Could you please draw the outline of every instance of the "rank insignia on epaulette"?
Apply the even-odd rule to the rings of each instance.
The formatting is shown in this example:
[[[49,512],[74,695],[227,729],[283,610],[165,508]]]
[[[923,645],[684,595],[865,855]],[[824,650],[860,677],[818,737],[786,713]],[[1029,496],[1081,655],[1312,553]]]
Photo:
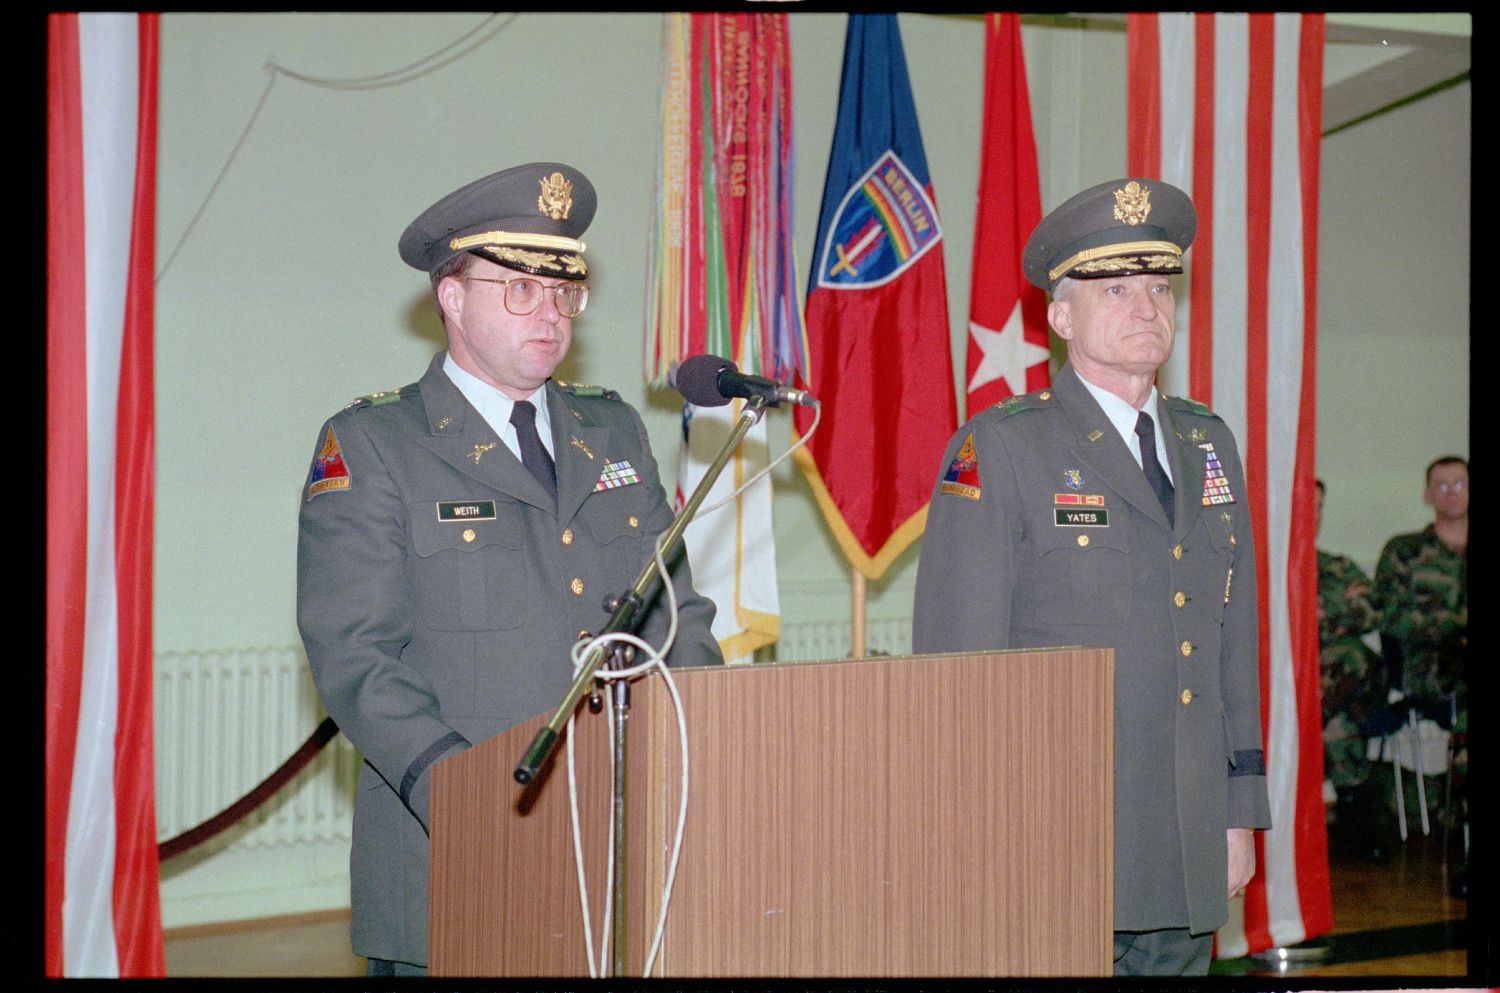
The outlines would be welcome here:
[[[621,459],[616,461],[606,461],[598,481],[595,486],[594,492],[635,484],[641,482],[638,473],[628,460]]]
[[[1216,416],[1208,405],[1186,396],[1180,396],[1176,398],[1187,405],[1192,412],[1204,416]]]
[[[560,380],[554,380],[559,389],[574,396],[585,397],[600,397],[608,399],[620,399],[618,392],[601,386],[569,382]]]
[[[974,500],[980,499],[982,492],[982,485],[977,460],[977,455],[972,431],[966,437],[944,475],[939,487],[940,492],[960,496]]]
[[[390,390],[380,391],[358,397],[346,405],[345,409],[367,406],[377,406],[396,402],[402,399],[402,387]]]
[[[1236,502],[1229,485],[1227,478],[1211,442],[1204,442],[1197,447],[1205,451],[1206,456],[1202,505],[1206,506],[1232,503]]]
[[[327,429],[323,445],[314,460],[308,491],[308,498],[330,490],[349,489],[352,480],[331,424]]]

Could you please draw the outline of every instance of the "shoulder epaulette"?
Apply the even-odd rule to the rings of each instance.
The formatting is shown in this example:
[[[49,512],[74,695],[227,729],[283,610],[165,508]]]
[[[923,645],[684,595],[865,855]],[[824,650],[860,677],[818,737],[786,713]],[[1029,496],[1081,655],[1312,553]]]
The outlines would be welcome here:
[[[1012,395],[997,402],[991,409],[995,410],[1002,419],[1013,415],[1022,411],[1040,409],[1050,405],[1054,399],[1054,395],[1050,389],[1044,389],[1021,395]]]
[[[411,384],[402,387],[361,396],[350,402],[344,409],[348,410],[394,403],[406,398],[417,395],[419,391],[418,384]]]
[[[1166,396],[1166,401],[1169,406],[1175,409],[1186,411],[1200,416],[1216,418],[1218,417],[1206,404],[1185,396]]]
[[[577,383],[572,383],[560,380],[554,380],[559,390],[570,395],[580,397],[601,397],[606,399],[619,401],[621,397],[618,392],[601,386]]]

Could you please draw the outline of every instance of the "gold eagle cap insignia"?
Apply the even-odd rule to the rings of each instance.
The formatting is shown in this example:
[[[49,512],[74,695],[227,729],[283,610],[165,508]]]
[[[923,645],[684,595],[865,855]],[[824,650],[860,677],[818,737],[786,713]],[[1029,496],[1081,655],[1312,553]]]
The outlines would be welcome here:
[[[1151,208],[1149,201],[1149,189],[1135,181],[1131,181],[1122,189],[1113,191],[1116,201],[1113,213],[1116,220],[1131,226],[1137,225],[1145,221],[1149,215]]]
[[[572,183],[560,172],[555,172],[540,180],[541,192],[538,199],[539,212],[554,220],[566,219],[572,206]]]

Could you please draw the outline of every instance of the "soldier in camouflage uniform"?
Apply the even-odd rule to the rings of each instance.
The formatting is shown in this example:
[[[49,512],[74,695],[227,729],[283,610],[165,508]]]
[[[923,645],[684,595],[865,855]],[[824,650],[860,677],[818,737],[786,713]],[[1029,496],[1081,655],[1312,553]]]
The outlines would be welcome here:
[[[1467,817],[1463,786],[1466,767],[1467,690],[1466,677],[1467,635],[1467,534],[1469,491],[1468,463],[1462,457],[1451,455],[1436,459],[1427,469],[1423,501],[1434,508],[1434,522],[1419,532],[1394,536],[1385,546],[1376,569],[1376,594],[1382,609],[1381,634],[1386,655],[1408,703],[1456,734],[1451,744],[1455,753],[1454,800],[1460,816]]]
[[[1361,636],[1377,629],[1380,619],[1369,578],[1352,559],[1320,550],[1317,554],[1321,690],[1325,775],[1337,795],[1337,805],[1331,812],[1330,838],[1338,848],[1377,862],[1385,857],[1385,820],[1380,817],[1380,797],[1369,788],[1371,769],[1364,726],[1385,701],[1385,684],[1378,654],[1366,644]],[[1318,479],[1315,506],[1320,530],[1326,486]]]
[[[1466,705],[1465,667],[1467,644],[1467,534],[1468,478],[1467,463],[1454,455],[1432,463],[1423,501],[1435,507],[1435,521],[1420,532],[1395,536],[1384,547],[1377,567],[1376,593],[1382,607],[1381,634],[1400,651],[1400,690],[1420,704],[1436,704],[1455,692],[1460,710]]]

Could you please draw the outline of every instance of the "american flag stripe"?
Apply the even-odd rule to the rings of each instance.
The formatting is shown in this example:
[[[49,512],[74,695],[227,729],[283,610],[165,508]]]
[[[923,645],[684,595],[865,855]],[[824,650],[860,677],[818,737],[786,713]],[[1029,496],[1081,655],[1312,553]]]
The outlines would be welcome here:
[[[1187,295],[1180,307],[1178,349],[1160,377],[1164,390],[1204,400],[1227,422],[1241,442],[1249,492],[1238,497],[1249,505],[1256,528],[1261,629],[1262,714],[1274,830],[1257,834],[1259,872],[1246,894],[1242,919],[1219,933],[1219,955],[1237,955],[1304,940],[1332,927],[1323,808],[1313,509],[1315,401],[1315,296],[1318,164],[1321,110],[1323,20],[1320,14],[1131,14],[1129,21],[1131,95],[1129,161],[1131,174],[1159,177],[1190,192],[1199,211],[1199,230],[1188,260]]]

